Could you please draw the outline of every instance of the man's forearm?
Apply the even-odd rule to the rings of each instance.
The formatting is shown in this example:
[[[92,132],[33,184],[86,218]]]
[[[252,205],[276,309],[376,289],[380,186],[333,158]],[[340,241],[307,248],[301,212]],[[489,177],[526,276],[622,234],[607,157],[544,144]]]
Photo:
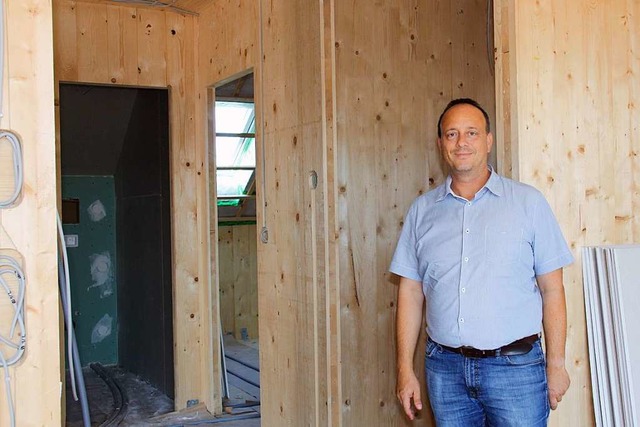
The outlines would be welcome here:
[[[397,363],[398,371],[405,370],[413,370],[413,358],[422,322],[422,310],[424,298],[420,282],[415,281],[405,278],[401,278],[398,291],[398,304],[396,324],[397,342]]]
[[[545,338],[545,343],[547,363],[557,366],[564,365],[565,361],[566,327],[567,327],[565,294],[562,279],[562,270],[557,270],[546,275],[539,277],[538,280],[542,294],[543,306],[543,326]]]
[[[551,409],[556,409],[570,385],[570,379],[565,367],[566,323],[566,306],[564,290],[562,279],[562,268],[537,278],[542,295],[543,305],[543,325],[545,337],[547,366],[546,368],[547,376],[549,402]]]

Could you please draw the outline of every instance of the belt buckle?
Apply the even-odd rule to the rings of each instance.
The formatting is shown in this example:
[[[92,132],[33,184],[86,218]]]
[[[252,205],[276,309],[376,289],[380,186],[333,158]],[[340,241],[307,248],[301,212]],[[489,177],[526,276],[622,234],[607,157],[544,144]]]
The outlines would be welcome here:
[[[495,350],[482,350],[471,347],[462,346],[464,347],[460,347],[460,352],[463,356],[467,357],[476,358],[480,358],[493,357],[495,354]]]

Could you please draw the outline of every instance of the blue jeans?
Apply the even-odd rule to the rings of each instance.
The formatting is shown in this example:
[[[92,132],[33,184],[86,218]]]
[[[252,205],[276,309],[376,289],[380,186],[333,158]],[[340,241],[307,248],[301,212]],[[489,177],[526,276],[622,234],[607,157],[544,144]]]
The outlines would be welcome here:
[[[547,395],[548,391],[544,356],[539,339],[528,354],[513,356],[500,356],[485,358],[470,358],[448,351],[429,339],[427,343],[425,362],[426,377],[430,403],[438,427],[513,426],[525,427],[546,426],[550,408]]]

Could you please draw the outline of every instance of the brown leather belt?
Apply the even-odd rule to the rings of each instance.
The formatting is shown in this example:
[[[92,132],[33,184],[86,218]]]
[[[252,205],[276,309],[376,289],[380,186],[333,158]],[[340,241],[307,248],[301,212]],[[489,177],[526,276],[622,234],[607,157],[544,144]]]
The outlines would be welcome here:
[[[497,349],[489,350],[482,350],[466,346],[455,348],[446,346],[439,344],[444,350],[460,354],[466,357],[475,358],[484,358],[500,356],[505,356],[520,355],[528,353],[533,347],[533,345],[539,338],[538,333],[530,336],[520,339]]]

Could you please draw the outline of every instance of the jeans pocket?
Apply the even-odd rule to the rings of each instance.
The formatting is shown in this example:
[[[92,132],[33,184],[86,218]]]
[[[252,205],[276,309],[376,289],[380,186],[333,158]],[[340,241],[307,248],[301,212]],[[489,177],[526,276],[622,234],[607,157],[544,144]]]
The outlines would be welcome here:
[[[431,358],[438,349],[438,344],[431,340],[432,339],[427,339],[427,342],[425,356],[427,358]]]
[[[507,361],[508,365],[521,366],[541,364],[544,365],[545,363],[545,358],[539,341],[534,343],[532,349],[528,353],[519,355],[514,355],[504,356]]]

